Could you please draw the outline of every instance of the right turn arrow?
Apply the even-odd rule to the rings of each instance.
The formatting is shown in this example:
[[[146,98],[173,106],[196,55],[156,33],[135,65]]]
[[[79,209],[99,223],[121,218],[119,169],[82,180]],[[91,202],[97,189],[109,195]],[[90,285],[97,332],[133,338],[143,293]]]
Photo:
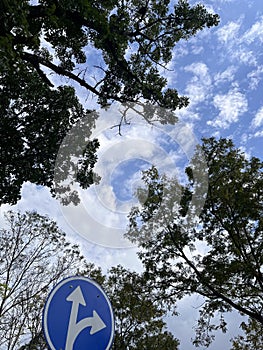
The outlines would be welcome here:
[[[75,341],[78,335],[84,328],[91,327],[90,336],[98,332],[106,327],[105,323],[103,321],[95,310],[93,312],[93,316],[85,318],[77,322],[78,309],[80,304],[86,307],[86,303],[81,290],[80,285],[66,298],[67,301],[72,302],[72,306],[70,316],[68,330],[65,350],[72,350]]]

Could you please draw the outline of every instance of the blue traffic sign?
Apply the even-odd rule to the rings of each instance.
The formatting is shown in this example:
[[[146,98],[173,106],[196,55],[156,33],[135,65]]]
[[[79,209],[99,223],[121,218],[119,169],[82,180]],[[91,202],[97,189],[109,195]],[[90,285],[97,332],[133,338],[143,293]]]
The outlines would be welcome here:
[[[112,344],[114,335],[114,317],[111,304],[107,296],[101,287],[94,281],[86,277],[78,276],[66,278],[56,285],[49,295],[45,304],[43,315],[43,329],[46,340],[51,350],[109,350]]]

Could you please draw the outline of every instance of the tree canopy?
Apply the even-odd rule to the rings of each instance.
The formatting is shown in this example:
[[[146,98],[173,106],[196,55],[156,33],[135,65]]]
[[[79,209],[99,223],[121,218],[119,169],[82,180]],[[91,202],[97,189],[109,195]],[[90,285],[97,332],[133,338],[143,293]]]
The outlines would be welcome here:
[[[74,273],[83,273],[95,268],[87,263],[81,254],[78,247],[69,243],[65,238],[65,234],[57,227],[56,223],[43,216],[33,212],[24,214],[11,212],[6,215],[6,227],[0,229],[0,343],[1,349],[17,349],[23,338],[30,338],[34,339],[41,330],[41,323],[42,309],[44,304],[45,298],[51,287],[55,285],[60,279]]]
[[[127,270],[120,266],[112,268],[106,280],[105,287],[108,293],[111,298],[116,320],[115,325],[115,336],[112,350],[124,350],[122,349],[133,350],[149,349],[158,350],[177,350],[179,343],[172,333],[168,332],[163,318],[167,312],[165,305],[157,296],[155,292],[148,283],[144,274],[139,275],[138,273]]]
[[[231,340],[233,341],[231,350],[244,350],[257,349],[261,349],[263,344],[263,325],[252,319],[249,319],[248,322],[242,322],[241,327],[242,331],[243,329],[243,334],[238,336]]]
[[[186,170],[189,180],[188,184],[180,185],[176,179],[159,175],[156,169],[151,169],[144,174],[148,197],[141,207],[133,209],[130,215],[130,228],[127,236],[141,246],[139,256],[145,266],[147,277],[159,291],[161,297],[176,301],[184,296],[196,293],[204,297],[204,303],[200,310],[200,318],[198,322],[195,345],[209,346],[213,338],[212,331],[220,328],[226,332],[224,313],[235,309],[242,315],[246,316],[261,327],[263,323],[263,255],[263,162],[254,157],[248,159],[240,150],[235,148],[231,140],[210,138],[203,140],[203,144],[197,150],[191,165]],[[207,195],[201,212],[197,213],[196,203],[192,199],[203,185],[204,177],[197,178],[193,176],[200,163],[200,158],[203,153],[206,157],[208,182]],[[220,323],[213,324],[216,315]]]
[[[42,0],[35,2],[27,0],[5,0],[0,3],[0,143],[1,152],[0,165],[1,171],[0,175],[1,183],[0,191],[1,203],[16,203],[20,196],[20,190],[24,180],[52,188],[53,171],[57,152],[61,142],[73,124],[82,120],[88,112],[83,108],[75,94],[75,87],[80,86],[85,89],[87,98],[90,93],[97,98],[97,102],[103,107],[115,100],[123,103],[143,100],[150,104],[173,110],[187,105],[189,99],[179,95],[176,89],[167,86],[167,80],[160,72],[172,58],[173,49],[179,40],[189,38],[200,30],[217,25],[219,20],[217,15],[209,13],[202,5],[190,6],[187,1],[179,0],[177,4],[169,1],[147,0],[103,1],[76,0],[76,1]],[[90,140],[91,144],[89,155],[85,154],[84,187],[93,183],[93,167],[96,160],[97,140]],[[95,121],[90,119],[90,130]],[[160,121],[166,123],[165,119]]]
[[[169,89],[163,92],[167,82],[158,72],[157,65],[166,64],[171,60],[173,47],[181,39],[187,39],[203,28],[218,24],[218,15],[210,14],[201,4],[191,7],[187,1],[180,0],[175,5],[169,1],[137,1],[133,0],[123,1],[95,1],[81,0],[73,1],[41,0],[35,6],[29,1],[6,0],[2,2],[1,17],[1,37],[2,55],[1,60],[7,72],[15,70],[18,75],[25,74],[20,70],[23,66],[29,73],[36,72],[40,78],[49,86],[53,85],[48,78],[44,67],[59,75],[65,76],[82,85],[99,98],[99,102],[104,104],[111,100],[117,100],[121,102],[135,101],[140,97],[168,108],[176,108],[186,104],[185,98],[179,98],[176,91]],[[91,73],[91,66],[86,67],[86,72],[80,71],[79,65],[84,64],[89,65],[87,51],[91,45],[102,53],[104,63],[98,69],[103,75],[100,81],[91,86],[87,75]],[[132,53],[127,56],[127,50],[132,48]]]
[[[48,348],[42,333],[42,313],[44,304],[50,290],[64,277],[75,274],[89,276],[102,285],[111,301],[115,315],[116,329],[113,349],[117,350],[128,349],[132,350],[147,349],[177,349],[178,341],[172,334],[167,331],[163,317],[166,313],[165,304],[156,299],[154,291],[148,287],[144,275],[129,271],[119,266],[112,268],[106,276],[102,274],[101,269],[86,261],[80,253],[78,246],[73,245],[66,240],[65,233],[60,230],[55,223],[46,217],[32,212],[24,214],[9,212],[7,218],[6,227],[0,230],[0,343],[1,349],[14,350],[43,350]]]

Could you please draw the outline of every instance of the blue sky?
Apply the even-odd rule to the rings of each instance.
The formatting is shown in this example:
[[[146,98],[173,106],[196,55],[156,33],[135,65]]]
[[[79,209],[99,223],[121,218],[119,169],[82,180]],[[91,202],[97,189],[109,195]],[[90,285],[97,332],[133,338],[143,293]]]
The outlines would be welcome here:
[[[179,55],[175,54],[175,58],[172,67],[176,71],[171,81],[176,81],[180,91],[190,97],[191,104],[183,114],[181,118],[186,122],[193,124],[195,133],[198,137],[208,137],[212,135],[233,138],[236,145],[243,148],[246,153],[262,158],[263,154],[262,144],[263,108],[263,96],[262,92],[263,86],[262,78],[263,74],[263,54],[262,50],[263,38],[263,21],[262,2],[258,0],[251,1],[225,0],[209,1],[204,2],[207,6],[220,15],[221,21],[219,26],[202,32],[194,38],[179,44]]]
[[[249,156],[256,156],[263,159],[263,9],[262,0],[207,0],[202,2],[210,10],[220,15],[221,21],[219,26],[202,31],[188,41],[177,43],[173,59],[164,72],[171,87],[176,87],[180,93],[189,96],[190,104],[187,108],[177,113],[180,123],[174,127],[149,126],[131,114],[132,123],[123,130],[123,136],[117,135],[117,130],[110,127],[115,123],[107,116],[116,114],[116,110],[109,110],[99,122],[93,135],[99,137],[101,144],[97,169],[103,177],[101,184],[87,191],[80,191],[82,202],[80,208],[62,208],[56,200],[52,198],[46,188],[38,188],[27,182],[23,188],[23,197],[16,207],[21,210],[32,209],[55,218],[67,233],[70,240],[80,245],[87,259],[101,265],[104,271],[114,265],[121,264],[132,269],[140,270],[141,266],[136,256],[136,248],[126,241],[122,241],[122,235],[125,230],[126,217],[132,205],[136,203],[133,193],[141,185],[140,171],[152,163],[165,172],[183,178],[181,167],[187,163],[195,145],[204,137],[216,136],[229,137]],[[193,326],[197,317],[196,307],[201,304],[199,299],[194,298],[180,302],[181,317],[177,318],[169,318],[169,325],[181,342],[180,350],[189,350],[194,349],[190,342]],[[217,340],[209,349],[218,350],[231,348],[228,342],[229,335],[223,336],[219,335]],[[87,99],[87,93],[79,89],[79,97],[88,107],[96,106],[91,96]],[[238,331],[236,324],[236,316],[229,316],[231,337]],[[101,60],[93,49],[89,56]],[[1,207],[1,214],[10,207],[6,205]],[[195,4],[196,0],[189,3]]]

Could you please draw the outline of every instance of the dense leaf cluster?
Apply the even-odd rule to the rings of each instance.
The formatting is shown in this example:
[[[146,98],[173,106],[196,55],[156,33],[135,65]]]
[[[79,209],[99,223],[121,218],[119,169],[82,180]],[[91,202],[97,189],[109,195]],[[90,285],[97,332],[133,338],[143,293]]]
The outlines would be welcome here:
[[[94,279],[104,288],[112,304],[115,318],[115,337],[112,349],[117,350],[128,349],[132,350],[151,349],[177,349],[178,341],[171,333],[166,330],[166,325],[163,318],[167,311],[164,303],[156,298],[156,294],[148,285],[144,275],[129,271],[120,266],[111,269],[106,276],[102,274],[101,270],[85,260],[81,254],[78,246],[72,244],[66,240],[65,233],[60,230],[54,221],[32,212],[23,214],[10,212],[7,216],[6,228],[0,230],[0,349],[15,350],[43,350],[48,348],[42,332],[42,317],[43,307],[49,292],[62,278],[71,275],[84,275]]]
[[[20,196],[20,190],[24,181],[29,181],[38,185],[53,187],[54,170],[57,156],[61,142],[75,123],[80,122],[85,116],[90,115],[90,129],[94,123],[89,112],[84,110],[75,95],[73,88],[65,86],[52,91],[45,83],[39,80],[38,74],[30,69],[28,73],[23,69],[23,75],[19,75],[15,69],[11,74],[3,74],[0,78],[0,84],[2,88],[0,96],[1,115],[0,122],[0,147],[1,151],[0,162],[0,177],[1,181],[0,190],[0,203],[6,203],[15,204]],[[94,165],[96,160],[96,150],[98,145],[95,139],[89,143],[96,146],[89,158],[86,157],[90,171]],[[93,179],[87,176],[85,181],[93,184]],[[74,148],[72,151],[77,152]]]
[[[134,208],[130,216],[130,228],[128,236],[142,247],[139,256],[145,267],[148,278],[164,298],[176,301],[186,295],[196,293],[203,296],[205,301],[200,311],[200,318],[198,323],[196,344],[208,346],[212,340],[210,331],[205,333],[204,329],[211,331],[218,329],[226,330],[226,324],[223,317],[224,313],[234,309],[258,323],[263,325],[263,269],[263,260],[262,256],[263,244],[263,163],[256,158],[247,159],[242,152],[234,147],[232,141],[224,139],[216,140],[212,138],[203,141],[203,145],[199,147],[191,166],[196,171],[200,163],[200,157],[205,153],[207,165],[208,186],[206,198],[202,211],[197,216],[196,205],[192,200],[205,178],[194,178],[192,168],[187,169],[189,184],[185,186],[179,184],[176,179],[159,176],[155,169],[151,169],[143,175],[149,187],[151,196],[145,201],[141,208]],[[219,315],[219,324],[214,326],[211,322],[215,315]],[[161,184],[164,190],[160,192]]]
[[[24,181],[30,181],[37,184],[52,187],[52,181],[57,152],[60,144],[72,125],[86,117],[87,111],[80,104],[71,85],[84,87],[87,97],[90,92],[101,106],[106,106],[113,101],[118,101],[123,103],[144,100],[149,104],[173,110],[187,105],[188,101],[186,97],[178,95],[177,90],[166,86],[168,81],[160,74],[160,68],[171,60],[173,48],[180,39],[187,39],[203,28],[218,25],[218,16],[209,13],[202,5],[190,6],[187,1],[180,1],[174,5],[169,1],[147,0],[100,1],[80,0],[73,1],[53,0],[39,0],[36,4],[28,0],[2,0],[0,5],[0,150],[1,185],[0,189],[1,203],[15,203],[20,197],[20,190]],[[77,179],[84,188],[93,183],[93,167],[96,160],[97,142],[93,154],[89,153],[84,160],[85,164]],[[176,118],[167,120],[163,117],[162,123],[175,122]],[[94,120],[90,120],[91,131]]]
[[[187,1],[180,1],[174,5],[168,1],[160,1],[156,0],[146,1],[130,0],[117,2],[113,1],[92,1],[84,0],[72,1],[40,0],[37,5],[33,5],[28,1],[9,0],[2,2],[1,21],[1,60],[7,69],[12,69],[14,64],[33,68],[48,85],[52,85],[42,67],[46,67],[55,73],[68,77],[79,83],[98,96],[100,103],[105,104],[110,100],[118,100],[122,102],[131,101],[140,97],[168,108],[175,108],[184,106],[188,101],[184,98],[179,98],[176,90],[167,89],[163,91],[166,85],[166,81],[158,71],[158,66],[169,62],[172,57],[172,51],[176,43],[181,39],[187,39],[205,27],[210,27],[218,24],[218,16],[209,13],[202,5],[190,6]],[[102,53],[104,62],[100,69],[104,73],[102,79],[92,86],[82,72],[76,74],[75,70],[79,64],[85,63],[90,73],[91,69],[88,62],[87,51],[91,45]],[[131,49],[131,54],[127,55],[127,49]]]

